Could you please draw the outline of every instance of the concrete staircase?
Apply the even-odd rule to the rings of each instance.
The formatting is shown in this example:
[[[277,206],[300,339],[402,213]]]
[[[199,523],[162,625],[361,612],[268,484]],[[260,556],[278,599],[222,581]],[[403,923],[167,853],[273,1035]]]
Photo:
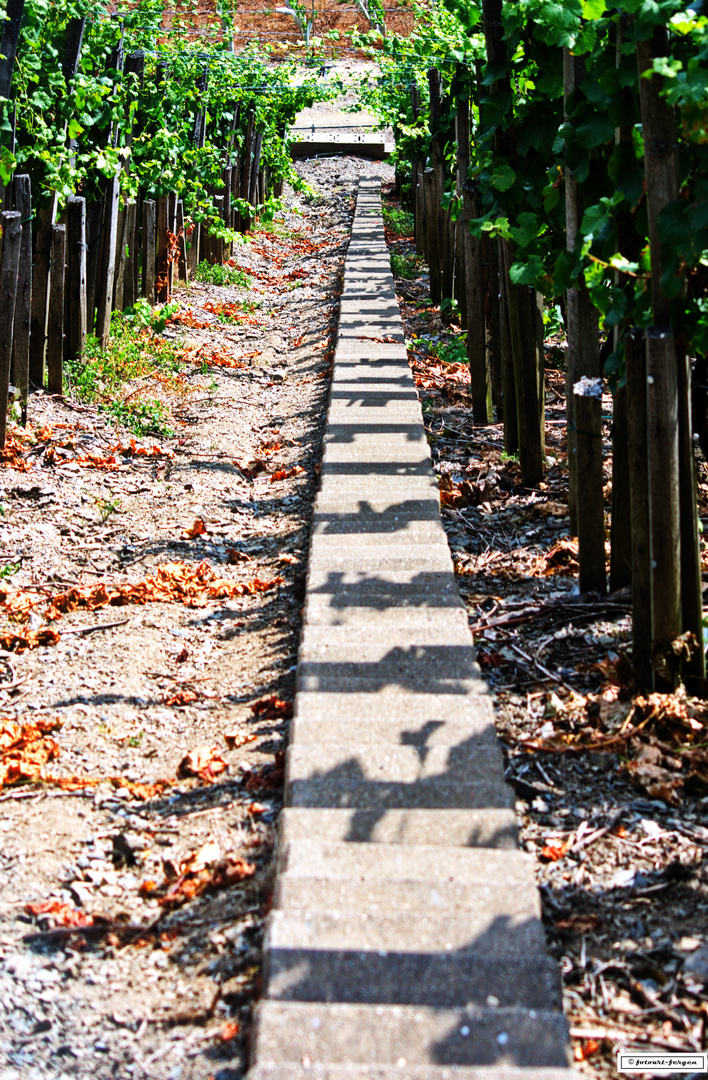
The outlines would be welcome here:
[[[512,793],[505,783],[489,698],[478,674],[466,613],[457,592],[417,396],[410,372],[383,232],[378,181],[361,181],[347,262],[321,482],[315,509],[295,714],[287,765],[286,807],[282,813],[277,886],[266,946],[266,995],[257,1012],[250,1080],[571,1080],[558,970],[546,955],[532,859],[518,850]]]

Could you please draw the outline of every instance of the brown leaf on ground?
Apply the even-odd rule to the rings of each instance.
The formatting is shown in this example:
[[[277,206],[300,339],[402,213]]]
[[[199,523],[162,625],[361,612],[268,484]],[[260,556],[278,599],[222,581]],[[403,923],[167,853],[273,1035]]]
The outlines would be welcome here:
[[[37,902],[25,904],[25,913],[32,915],[50,915],[54,926],[69,927],[84,927],[94,925],[95,920],[93,915],[77,909],[68,904],[55,900]]]
[[[202,518],[196,518],[191,527],[182,530],[181,535],[183,539],[193,539],[199,536],[207,534],[207,528]]]
[[[240,1031],[240,1024],[236,1021],[228,1021],[223,1024],[219,1034],[219,1040],[223,1043],[229,1042],[239,1035]]]
[[[575,574],[579,572],[577,540],[565,538],[559,541],[546,553],[540,559],[530,572],[531,576],[549,576],[555,574]]]
[[[42,629],[38,631],[27,630],[20,634],[8,633],[0,635],[0,648],[10,652],[22,653],[31,649],[57,644],[60,639],[60,633],[50,629]]]
[[[187,753],[180,763],[178,769],[178,776],[183,777],[195,776],[207,782],[228,769],[228,764],[220,755],[218,749],[205,744],[199,746]]]
[[[566,933],[579,934],[586,934],[599,928],[603,922],[598,915],[590,913],[582,914],[572,915],[567,918],[555,921],[555,926],[558,931]]]
[[[285,761],[284,751],[278,751],[275,756],[275,761],[273,765],[266,765],[252,772],[245,784],[245,789],[250,793],[259,791],[263,789],[276,790],[280,789],[284,783],[285,775],[284,765]]]
[[[288,470],[279,470],[272,474],[270,478],[271,483],[288,479],[301,474],[304,473],[304,469],[300,465],[296,465]]]
[[[38,720],[24,724],[6,719],[0,722],[0,788],[16,783],[27,782],[39,782],[42,778],[44,765],[58,757],[60,750],[59,745],[50,733],[61,728],[61,722],[54,720]]]
[[[164,894],[158,900],[162,907],[170,909],[181,906],[205,892],[214,892],[228,887],[252,876],[255,872],[255,866],[248,863],[242,858],[233,854],[228,854],[212,868],[205,868],[195,872],[189,871],[180,875],[175,882],[170,882],[166,879],[157,889],[149,891],[148,895],[152,896],[166,888]]]
[[[566,854],[572,842],[572,836],[563,844],[559,846],[555,846],[547,845],[542,848],[540,856],[544,861],[551,862],[556,862],[563,858]]]
[[[203,561],[196,564],[176,562],[159,565],[154,573],[135,583],[100,583],[87,588],[74,587],[51,598],[47,605],[45,614],[48,619],[55,619],[65,613],[80,609],[94,610],[107,606],[119,606],[135,604],[178,602],[191,607],[206,599],[221,599],[264,592],[283,583],[283,578],[279,576],[267,582],[257,578],[250,582],[237,582],[218,577],[210,565]],[[53,634],[53,631],[38,631],[39,634]]]
[[[293,715],[293,707],[292,703],[278,698],[276,695],[259,700],[251,705],[251,709],[252,713],[262,719],[291,719]]]
[[[167,706],[185,706],[199,700],[200,695],[196,691],[185,689],[177,692],[171,695],[167,695],[161,699],[161,703]]]
[[[659,798],[670,804],[677,804],[680,800],[677,789],[682,785],[683,777],[675,774],[658,764],[664,758],[659,747],[643,744],[640,749],[638,756],[626,764],[625,768],[633,783],[638,786],[653,798]]]
[[[224,738],[226,742],[227,746],[230,750],[237,749],[246,744],[255,740],[258,736],[252,733],[247,733],[240,732],[236,733],[224,733]]]
[[[248,562],[252,561],[251,556],[232,547],[226,549],[227,560],[231,564],[237,564],[243,562]]]

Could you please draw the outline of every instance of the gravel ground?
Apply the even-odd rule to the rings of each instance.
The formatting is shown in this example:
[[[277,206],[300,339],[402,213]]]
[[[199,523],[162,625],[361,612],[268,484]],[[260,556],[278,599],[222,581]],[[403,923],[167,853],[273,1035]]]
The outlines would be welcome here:
[[[43,768],[44,783],[6,784],[0,796],[0,1080],[62,1080],[69,1077],[236,1080],[243,1072],[251,1004],[259,992],[262,930],[272,887],[272,845],[282,789],[282,758],[291,708],[312,500],[316,483],[342,268],[359,174],[391,170],[352,158],[299,164],[314,194],[286,194],[286,211],[234,254],[237,265],[254,274],[251,288],[194,284],[177,292],[182,313],[164,332],[183,343],[188,361],[162,394],[172,413],[175,437],[138,439],[110,428],[95,408],[35,394],[30,403],[31,427],[19,453],[0,470],[0,636],[0,752],[17,747],[25,766]],[[247,320],[227,315],[245,300],[256,305]],[[113,603],[101,606],[98,586],[113,592]]]

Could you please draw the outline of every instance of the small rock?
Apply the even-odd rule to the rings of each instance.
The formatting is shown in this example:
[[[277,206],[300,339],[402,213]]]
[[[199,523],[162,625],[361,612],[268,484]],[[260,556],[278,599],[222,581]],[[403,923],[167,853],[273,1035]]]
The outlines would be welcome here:
[[[708,944],[703,944],[690,955],[686,961],[683,968],[684,976],[688,978],[692,981],[704,985],[708,984]]]
[[[38,965],[35,958],[25,954],[17,953],[9,955],[5,959],[4,966],[6,971],[15,976],[19,980],[26,981],[35,975]]]
[[[81,906],[85,906],[91,901],[92,897],[91,888],[84,881],[75,881],[70,884],[69,888],[72,897],[75,902]]]

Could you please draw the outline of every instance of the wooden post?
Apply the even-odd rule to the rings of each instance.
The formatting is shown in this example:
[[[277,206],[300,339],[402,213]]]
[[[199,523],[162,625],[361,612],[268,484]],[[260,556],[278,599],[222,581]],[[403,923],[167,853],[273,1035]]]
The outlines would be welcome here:
[[[101,257],[99,272],[97,296],[95,334],[101,341],[102,347],[106,348],[109,341],[118,237],[119,198],[120,198],[119,178],[117,174],[108,184],[107,188],[103,223]],[[68,243],[71,247],[71,238]]]
[[[213,260],[216,265],[222,265],[224,260],[224,242],[222,237],[214,236],[213,241]],[[215,211],[216,221],[223,225],[223,210],[224,196],[215,196],[214,201],[216,210]]]
[[[699,681],[705,678],[705,654],[703,646],[703,624],[701,562],[701,554],[697,522],[695,457],[692,437],[691,392],[691,371],[688,357],[683,349],[679,349],[677,357],[679,485],[681,601],[683,631],[691,631],[699,644],[686,669],[686,674]]]
[[[116,234],[116,245],[112,309],[120,313],[124,307],[125,275],[126,221],[126,210],[125,206],[118,210]]]
[[[251,175],[249,191],[249,201],[254,208],[258,205],[258,180],[259,174],[263,135],[262,131],[256,131],[254,138],[253,158],[251,168]]]
[[[442,146],[438,131],[441,120],[441,83],[439,71],[434,67],[428,71],[430,102],[429,118],[431,137],[430,151],[432,169],[426,172],[427,187],[426,210],[428,217],[428,262],[430,273],[430,293],[432,302],[437,305],[441,302],[443,294],[442,289],[441,210],[442,186],[444,175],[444,162]]]
[[[16,298],[11,378],[13,384],[20,392],[23,426],[27,421],[27,406],[29,375],[30,324],[31,314],[32,274],[32,214],[30,178],[27,174],[15,175],[13,182],[15,209],[21,216],[22,235],[21,239],[18,290]]]
[[[526,286],[514,284],[509,280],[509,272],[514,260],[514,245],[504,239],[500,244],[500,277],[504,275],[504,293],[509,325],[509,331],[515,383],[520,465],[524,484],[533,486],[543,478],[545,435],[543,381],[543,325],[539,318],[538,296]],[[497,127],[495,134],[495,153],[507,160],[514,170],[520,170],[513,113],[510,75],[506,73],[497,78],[492,89],[505,114],[504,123]],[[500,72],[508,72],[508,58],[502,19],[502,0],[483,0],[483,17],[485,40],[489,66]],[[510,411],[505,407],[505,424]]]
[[[606,589],[604,511],[602,488],[602,380],[584,377],[574,385],[576,428],[576,452],[578,460],[578,474],[582,479],[582,495],[578,503],[579,588],[581,593],[592,591],[604,593]]]
[[[47,377],[48,389],[51,394],[62,394],[63,390],[64,315],[64,297],[66,242],[66,226],[55,224],[52,228],[52,238],[50,260],[49,297],[49,305],[47,329]]]
[[[467,355],[469,364],[474,418],[476,423],[486,424],[492,420],[491,391],[487,360],[484,294],[484,276],[482,260],[482,239],[470,235],[469,223],[477,214],[475,200],[467,181],[470,153],[469,105],[468,99],[459,99],[456,120],[457,164],[457,185],[462,207],[458,220],[457,247],[458,254],[455,290],[460,308],[462,325],[467,329]]]
[[[178,238],[178,276],[181,281],[188,282],[189,278],[189,274],[187,260],[187,254],[183,204],[181,199],[177,201],[176,216],[176,231]]]
[[[67,203],[66,260],[67,267],[65,283],[65,341],[64,361],[78,358],[85,348],[87,319],[86,312],[86,200],[82,197],[70,196]]]
[[[614,591],[632,584],[632,518],[630,500],[630,488],[628,448],[627,385],[615,388],[613,404],[612,439],[612,496],[610,589]]]
[[[138,294],[136,286],[138,253],[136,223],[137,225],[137,205],[135,200],[129,200],[126,204],[125,213],[126,211],[125,245],[127,249],[124,278],[124,308],[131,308],[135,304]]]
[[[666,651],[681,631],[679,484],[678,421],[678,382],[673,332],[667,327],[649,327],[646,336],[647,357],[647,435],[651,545],[652,643],[654,653]],[[655,688],[659,689],[660,679],[655,678]]]
[[[634,328],[625,335],[624,342],[628,408],[627,425],[629,482],[632,525],[632,656],[637,692],[646,692],[652,688],[651,641],[651,543],[648,476],[646,355],[645,334],[643,328]]]
[[[152,305],[155,301],[156,238],[156,201],[146,199],[143,204],[142,253],[142,296],[148,299]]]
[[[174,284],[174,272],[175,268],[174,261],[178,254],[174,249],[174,242],[173,238],[176,234],[176,213],[177,197],[175,193],[168,194],[167,211],[167,226],[166,249],[168,280],[168,300],[172,296]]]
[[[13,341],[13,335],[22,235],[21,214],[16,211],[5,211],[0,214],[0,224],[3,238],[0,265],[0,449],[4,448],[6,436],[8,399]]]
[[[57,200],[53,198],[50,203],[40,208],[38,212],[39,226],[36,233],[32,286],[30,336],[29,379],[34,386],[41,387],[44,383],[44,362],[47,328],[47,309],[50,259],[53,222]]]
[[[24,7],[24,0],[8,0],[5,13],[2,36],[0,40],[0,97],[10,99],[10,92],[12,76]]]
[[[240,196],[245,202],[249,202],[249,197],[255,124],[255,110],[252,102],[247,109],[247,123],[243,151],[243,159],[241,169],[241,187]],[[250,217],[246,214],[241,214],[241,232],[247,232],[250,227]]]
[[[168,200],[168,196],[159,196],[157,200],[156,256],[156,301],[163,303],[169,301],[169,277],[167,257]]]
[[[575,440],[575,423],[574,412],[576,397],[571,390],[582,377],[595,378],[600,377],[599,340],[599,314],[592,302],[583,281],[567,291],[566,407],[569,474],[569,510],[571,535],[577,534],[578,496],[577,456],[574,452]],[[583,214],[582,197],[571,168],[566,166],[565,174],[566,212],[566,250],[573,253],[582,241],[579,232]],[[585,61],[564,48],[564,105],[566,122],[575,107],[575,92],[585,75]],[[584,498],[586,480],[580,480]]]
[[[87,203],[86,212],[86,235],[87,249],[86,253],[87,267],[87,333],[92,334],[95,330],[97,300],[99,289],[99,282],[104,235],[103,230],[104,224],[106,199],[104,178],[97,186],[96,197]]]
[[[481,253],[484,275],[485,314],[487,330],[487,369],[491,377],[492,391],[492,401],[497,410],[497,421],[504,419],[503,398],[503,372],[502,367],[500,284],[498,249],[496,242],[486,234],[482,236]]]
[[[508,455],[517,454],[519,447],[519,439],[515,376],[514,372],[508,299],[508,282],[503,270],[503,263],[499,259],[500,316],[499,325],[500,329],[499,344],[501,365],[504,433],[504,450]]]

